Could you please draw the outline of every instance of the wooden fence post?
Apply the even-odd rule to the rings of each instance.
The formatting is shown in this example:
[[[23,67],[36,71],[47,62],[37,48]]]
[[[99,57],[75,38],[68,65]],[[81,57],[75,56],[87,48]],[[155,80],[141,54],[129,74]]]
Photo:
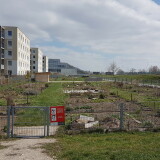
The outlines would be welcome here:
[[[120,130],[122,131],[124,128],[124,104],[122,103],[119,104],[120,110]]]

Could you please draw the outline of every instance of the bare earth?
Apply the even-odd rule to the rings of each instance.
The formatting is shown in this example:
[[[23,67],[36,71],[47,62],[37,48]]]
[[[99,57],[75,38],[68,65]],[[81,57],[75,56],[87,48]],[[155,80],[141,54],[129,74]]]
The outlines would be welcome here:
[[[43,149],[40,148],[43,144],[48,143],[54,143],[55,141],[55,139],[48,139],[42,138],[44,139],[21,139],[13,141],[1,142],[0,144],[4,146],[7,146],[7,148],[1,149],[0,152],[0,160],[54,160],[52,159],[56,160],[57,159],[53,157],[53,158],[50,157],[44,153],[43,154]]]

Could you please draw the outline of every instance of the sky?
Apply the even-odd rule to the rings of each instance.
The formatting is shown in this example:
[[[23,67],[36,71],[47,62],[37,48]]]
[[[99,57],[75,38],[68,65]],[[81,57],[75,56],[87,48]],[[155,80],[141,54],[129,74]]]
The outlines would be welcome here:
[[[125,71],[129,71],[131,68],[135,68],[137,71],[141,69],[147,69],[151,66],[156,65],[160,68],[160,0],[4,0],[0,0],[0,4],[3,4],[0,10],[0,25],[5,26],[17,26],[31,39],[31,47],[39,47],[43,52],[46,55],[50,58],[59,59],[63,62],[66,62],[81,69],[89,71],[99,71],[103,72],[107,70],[112,62],[116,63],[118,67]]]

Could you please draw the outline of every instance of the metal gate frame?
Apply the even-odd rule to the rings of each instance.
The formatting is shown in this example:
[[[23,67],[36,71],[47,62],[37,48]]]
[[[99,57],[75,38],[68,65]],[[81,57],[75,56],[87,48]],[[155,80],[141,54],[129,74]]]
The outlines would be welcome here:
[[[49,136],[49,127],[50,123],[49,118],[49,111],[50,113],[49,107],[39,106],[8,106],[7,108],[7,112],[8,116],[6,117],[8,117],[7,122],[7,137],[10,138],[21,138],[36,137],[34,138],[38,137],[42,137]],[[16,108],[29,108],[44,109],[44,135],[42,136],[35,135],[31,136],[18,136],[14,135],[14,128],[15,116],[15,112]]]

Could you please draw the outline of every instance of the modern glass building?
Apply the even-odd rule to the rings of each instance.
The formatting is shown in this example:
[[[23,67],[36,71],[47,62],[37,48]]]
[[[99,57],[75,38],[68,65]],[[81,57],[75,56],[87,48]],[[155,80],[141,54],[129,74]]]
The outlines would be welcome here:
[[[48,63],[49,65],[49,72],[56,73],[60,73],[64,75],[77,75],[86,74],[86,72],[75,67],[67,63],[61,62],[60,59],[49,59]]]

